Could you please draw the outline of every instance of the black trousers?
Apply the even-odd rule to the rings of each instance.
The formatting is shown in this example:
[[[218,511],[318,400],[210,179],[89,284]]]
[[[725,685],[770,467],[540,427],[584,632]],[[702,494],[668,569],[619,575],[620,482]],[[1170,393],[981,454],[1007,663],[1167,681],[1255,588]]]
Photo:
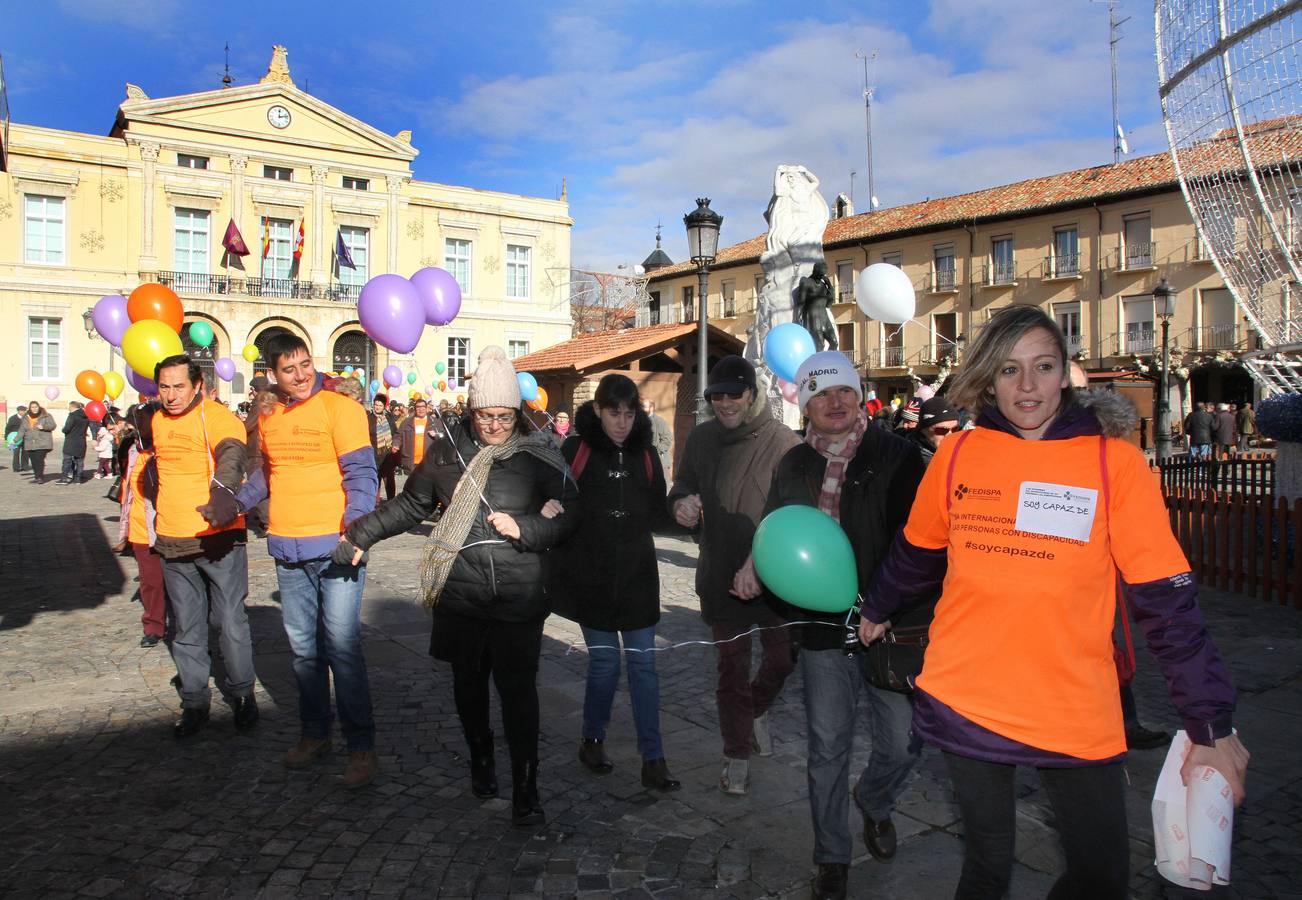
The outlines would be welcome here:
[[[44,480],[45,460],[50,450],[36,450],[28,451],[27,455],[33,472],[34,478],[38,482]]]
[[[1126,900],[1129,874],[1129,841],[1124,800],[1124,774],[1121,762],[1068,768],[1038,768],[1039,777],[1049,797],[1066,858],[1067,869],[1048,894],[1049,900]],[[1000,900],[1008,890],[1012,869],[1016,831],[1014,781],[1016,766],[979,761],[947,752],[945,756],[964,823],[966,839],[964,862],[954,900]]]
[[[13,450],[12,465],[13,471],[18,472],[25,471],[28,467],[28,459],[26,451],[24,447],[20,445]]]

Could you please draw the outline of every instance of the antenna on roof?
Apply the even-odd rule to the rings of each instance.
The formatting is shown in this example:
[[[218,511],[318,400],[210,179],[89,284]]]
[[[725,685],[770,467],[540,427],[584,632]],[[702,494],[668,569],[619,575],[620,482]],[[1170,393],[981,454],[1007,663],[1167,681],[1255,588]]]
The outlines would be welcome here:
[[[1122,37],[1119,27],[1129,20],[1130,16],[1120,19],[1116,18],[1116,7],[1119,0],[1106,0],[1109,13],[1109,34],[1112,100],[1112,117],[1114,145],[1114,164],[1119,163],[1122,156],[1130,152],[1119,117],[1119,99],[1117,69],[1117,46]],[[1092,0],[1092,2],[1102,2],[1102,0]]]
[[[223,88],[228,88],[233,84],[233,80],[230,74],[229,63],[229,42],[226,42],[224,50],[225,52],[225,68],[224,75],[222,79]]]
[[[871,101],[876,87],[872,82],[875,78],[875,68],[878,51],[874,50],[870,55],[866,55],[861,51],[855,51],[855,58],[862,60],[864,72],[863,87],[863,94],[865,102],[867,156],[867,168],[869,203],[870,210],[879,206],[874,187],[873,152],[871,112]],[[873,80],[869,76],[869,60],[873,62]]]

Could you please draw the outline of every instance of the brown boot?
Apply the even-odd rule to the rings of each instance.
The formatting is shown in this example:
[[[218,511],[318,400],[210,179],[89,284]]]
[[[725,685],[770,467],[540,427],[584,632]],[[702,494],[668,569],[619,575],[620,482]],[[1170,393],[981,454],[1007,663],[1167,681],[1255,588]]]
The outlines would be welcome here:
[[[353,789],[362,787],[371,783],[374,779],[378,772],[378,760],[375,751],[357,751],[349,753],[347,765],[341,779],[341,784],[344,788]]]
[[[284,757],[284,764],[287,768],[296,769],[307,767],[330,752],[331,748],[331,743],[329,739],[318,739],[303,737],[299,741],[296,746],[287,751]]]

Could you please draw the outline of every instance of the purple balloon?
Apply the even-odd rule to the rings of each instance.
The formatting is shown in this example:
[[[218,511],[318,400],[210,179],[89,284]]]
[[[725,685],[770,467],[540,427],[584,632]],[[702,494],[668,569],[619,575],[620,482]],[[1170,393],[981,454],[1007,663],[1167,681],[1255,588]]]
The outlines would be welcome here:
[[[93,309],[92,318],[95,329],[107,342],[114,346],[119,346],[127,328],[132,324],[127,313],[127,298],[120,295],[106,295],[97,301]]]
[[[385,383],[390,387],[397,387],[403,382],[403,376],[401,370],[395,365],[389,365],[383,371],[382,376]]]
[[[223,380],[229,382],[233,379],[236,371],[235,363],[228,357],[223,357],[216,360],[214,364],[217,375]]]
[[[453,276],[445,270],[437,267],[427,267],[416,272],[410,280],[415,287],[424,306],[426,323],[432,325],[439,326],[449,324],[458,313],[461,305],[461,292],[458,284]]]
[[[455,390],[457,387],[458,381],[454,378],[448,378],[447,380],[448,390]]]
[[[138,374],[128,366],[126,369],[126,378],[129,384],[142,396],[147,396],[154,397],[158,396],[158,389],[156,384],[153,380]]]
[[[418,344],[426,321],[425,310],[417,291],[410,281],[396,274],[381,274],[370,279],[360,293],[358,303],[358,316],[363,329],[377,343],[397,353],[403,354],[410,353]]]

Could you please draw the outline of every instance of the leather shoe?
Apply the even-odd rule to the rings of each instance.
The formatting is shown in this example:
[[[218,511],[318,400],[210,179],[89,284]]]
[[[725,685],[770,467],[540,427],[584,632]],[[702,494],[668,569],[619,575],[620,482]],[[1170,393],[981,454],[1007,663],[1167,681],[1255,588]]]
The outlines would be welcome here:
[[[581,762],[592,772],[598,774],[609,774],[615,767],[604,752],[604,740],[582,739],[578,755]]]
[[[244,697],[234,699],[231,704],[233,709],[235,728],[240,731],[245,731],[253,727],[259,721],[259,711],[254,694],[250,694]]]
[[[1137,724],[1126,729],[1125,733],[1128,749],[1137,750],[1153,749],[1168,744],[1172,738],[1172,734],[1162,731],[1154,731]]]
[[[887,861],[895,856],[897,848],[897,835],[892,819],[888,817],[880,822],[875,822],[869,817],[865,815],[863,838],[866,846],[872,856],[879,861]]]
[[[359,788],[369,784],[373,781],[378,772],[378,759],[375,751],[355,751],[349,753],[348,762],[340,782],[343,787],[349,789]]]
[[[814,900],[844,900],[847,895],[847,880],[848,864],[819,864],[817,874],[811,882],[811,895]]]
[[[187,737],[199,731],[209,721],[209,706],[193,708],[184,708],[180,717],[174,724],[174,736],[179,737]]]
[[[662,757],[656,759],[644,761],[641,772],[641,782],[644,787],[651,788],[664,792],[670,792],[678,790],[681,786],[681,782],[672,778],[667,767],[667,761]]]
[[[154,648],[162,639],[160,635],[155,635],[145,634],[140,641],[140,647],[145,648]]]
[[[331,749],[331,742],[328,738],[318,739],[302,737],[297,744],[286,753],[283,760],[286,767],[292,769],[298,769],[306,767],[329,753]]]

